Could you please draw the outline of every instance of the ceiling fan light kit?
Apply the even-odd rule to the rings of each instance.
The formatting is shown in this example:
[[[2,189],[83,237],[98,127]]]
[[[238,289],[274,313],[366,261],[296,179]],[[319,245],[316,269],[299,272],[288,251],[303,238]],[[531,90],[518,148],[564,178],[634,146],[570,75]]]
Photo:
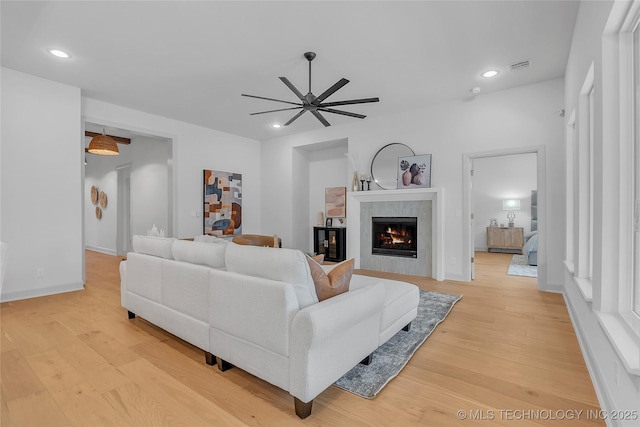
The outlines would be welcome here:
[[[330,107],[366,103],[379,102],[379,98],[369,98],[357,99],[333,102],[324,102],[328,97],[347,84],[349,80],[343,78],[317,97],[311,91],[311,63],[316,56],[315,52],[305,52],[303,56],[307,59],[309,66],[309,91],[305,96],[285,77],[278,77],[296,96],[302,102],[294,102],[246,94],[241,94],[242,96],[272,101],[294,105],[294,107],[284,108],[252,113],[249,115],[256,115],[282,111],[301,109],[290,120],[282,125],[287,126],[308,111],[316,117],[325,127],[331,125],[320,112],[343,115],[356,118],[365,119],[365,115],[335,109]]]

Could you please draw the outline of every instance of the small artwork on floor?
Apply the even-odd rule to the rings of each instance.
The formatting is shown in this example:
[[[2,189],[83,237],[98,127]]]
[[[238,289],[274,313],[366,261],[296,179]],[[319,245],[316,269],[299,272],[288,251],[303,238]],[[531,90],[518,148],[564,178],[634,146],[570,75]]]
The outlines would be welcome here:
[[[525,256],[517,254],[513,256],[507,272],[508,275],[531,277],[537,278],[537,266],[529,264]]]
[[[223,172],[208,170],[203,170],[203,197],[204,201],[203,212],[203,234],[216,236],[233,235],[242,233],[242,175],[238,173]]]

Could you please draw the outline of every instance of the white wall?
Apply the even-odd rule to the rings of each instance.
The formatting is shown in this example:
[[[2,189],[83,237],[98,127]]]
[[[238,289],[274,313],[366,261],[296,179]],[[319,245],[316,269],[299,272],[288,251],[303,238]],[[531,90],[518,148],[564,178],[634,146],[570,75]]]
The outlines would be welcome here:
[[[380,147],[391,142],[402,142],[412,147],[416,154],[432,154],[432,187],[444,187],[446,259],[454,258],[455,263],[447,263],[445,276],[450,279],[462,279],[463,233],[462,217],[455,214],[462,209],[462,154],[518,147],[546,146],[547,164],[547,182],[561,182],[564,178],[563,120],[556,114],[563,104],[563,80],[557,79],[515,89],[482,95],[470,99],[443,104],[432,108],[383,117],[369,117],[363,121],[355,120],[351,124],[318,129],[314,131],[270,140],[263,143],[262,178],[281,190],[276,194],[263,194],[263,224],[268,223],[275,233],[290,241],[309,230],[294,227],[295,208],[292,204],[292,149],[300,146],[344,138],[348,139],[349,152],[356,155],[358,171],[368,173],[372,157]],[[549,223],[546,253],[549,262],[547,278],[550,283],[559,285],[563,280],[563,223]],[[562,186],[548,186],[547,208],[552,217],[562,218],[565,212]],[[350,168],[344,175],[344,185],[349,186]]]
[[[603,59],[603,32],[613,5],[612,1],[582,1],[580,6],[574,31],[569,59],[566,70],[565,107],[567,120],[575,110],[577,118],[580,92],[590,67],[593,63],[595,104],[594,125],[595,154],[594,223],[594,251],[593,301],[587,301],[574,282],[573,273],[569,268],[565,269],[564,289],[566,303],[601,404],[604,410],[613,411],[621,409],[640,412],[640,377],[628,373],[607,335],[603,329],[595,312],[607,313],[603,300],[615,299],[617,306],[617,294],[607,281],[600,281],[603,270],[618,270],[617,265],[603,260],[603,253],[612,254],[611,248],[619,248],[620,237],[616,234],[620,192],[617,183],[611,183],[611,174],[603,174],[603,165],[620,169],[622,160],[619,156],[618,144],[603,140],[603,65],[608,61],[618,59],[609,57]],[[638,426],[637,420],[609,421],[608,426]],[[610,100],[616,94],[606,93]],[[574,212],[576,219],[579,212]]]
[[[322,212],[326,221],[325,204],[325,189],[331,187],[349,187],[345,182],[345,174],[348,160],[345,154],[347,150],[346,142],[344,145],[324,150],[309,151],[309,211],[308,234],[310,238],[310,242],[307,250],[313,252],[313,227],[318,225],[317,222],[318,213]],[[334,226],[339,226],[339,224],[334,224]]]
[[[88,98],[82,98],[84,119],[93,123],[98,123],[111,127],[126,129],[143,134],[154,135],[172,140],[171,149],[172,162],[170,166],[173,176],[174,199],[170,203],[173,207],[173,236],[178,238],[191,237],[202,234],[202,178],[202,173],[204,169],[241,173],[243,182],[243,209],[242,224],[244,233],[261,233],[261,192],[263,188],[261,181],[261,164],[260,159],[262,148],[258,141],[122,107]],[[268,180],[263,189],[271,194],[278,190]],[[198,216],[192,216],[195,211]]]
[[[119,144],[120,155],[116,156],[106,156],[86,155],[87,163],[85,167],[85,246],[90,249],[110,254],[116,254],[117,215],[118,211],[117,200],[118,185],[116,168],[125,165],[131,166],[130,192],[131,228],[132,234],[143,234],[155,224],[160,229],[169,230],[168,178],[169,142],[164,139],[134,136],[130,145]],[[108,207],[102,211],[102,219],[96,219],[95,206],[91,203],[90,192],[93,185],[108,195]]]
[[[514,212],[516,216],[514,222],[516,227],[524,227],[524,234],[531,230],[531,191],[537,189],[537,154],[520,154],[514,155],[481,158],[473,160],[473,209],[475,221],[474,240],[475,250],[487,251],[486,227],[490,224],[490,218],[496,218],[499,224],[508,224],[507,211],[502,210],[502,200],[507,199],[519,199],[521,203],[520,210]]]
[[[8,244],[8,261],[1,301],[18,299],[79,289],[83,287],[82,266],[83,255],[82,236],[82,205],[81,201],[83,152],[80,115],[81,111],[80,89],[42,79],[6,68],[1,68],[1,120],[2,124],[1,193],[2,200],[1,239]],[[38,269],[43,277],[36,277]]]

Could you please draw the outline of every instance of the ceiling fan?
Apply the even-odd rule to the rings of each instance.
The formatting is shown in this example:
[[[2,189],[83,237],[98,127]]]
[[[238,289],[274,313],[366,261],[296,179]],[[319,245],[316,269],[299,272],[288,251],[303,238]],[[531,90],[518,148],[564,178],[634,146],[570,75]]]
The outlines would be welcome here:
[[[278,78],[300,99],[301,103],[245,94],[241,94],[242,96],[273,101],[289,104],[296,105],[295,107],[285,108],[253,113],[249,115],[256,115],[289,110],[302,109],[283,125],[288,126],[307,111],[309,111],[325,126],[330,126],[330,124],[323,116],[320,112],[324,112],[343,115],[363,119],[367,116],[331,108],[332,107],[355,104],[379,102],[379,97],[349,100],[333,102],[322,102],[335,92],[347,84],[349,80],[343,78],[317,97],[311,93],[311,62],[317,55],[313,52],[305,52],[304,57],[309,61],[309,91],[305,96],[285,77]]]

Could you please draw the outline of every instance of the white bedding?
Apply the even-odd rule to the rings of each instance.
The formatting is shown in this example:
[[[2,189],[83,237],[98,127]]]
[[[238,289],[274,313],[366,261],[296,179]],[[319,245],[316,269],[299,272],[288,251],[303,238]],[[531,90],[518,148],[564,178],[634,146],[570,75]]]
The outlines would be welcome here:
[[[538,248],[538,236],[537,232],[532,232],[530,237],[527,240],[522,250],[523,255],[528,258],[531,252],[537,252]]]

